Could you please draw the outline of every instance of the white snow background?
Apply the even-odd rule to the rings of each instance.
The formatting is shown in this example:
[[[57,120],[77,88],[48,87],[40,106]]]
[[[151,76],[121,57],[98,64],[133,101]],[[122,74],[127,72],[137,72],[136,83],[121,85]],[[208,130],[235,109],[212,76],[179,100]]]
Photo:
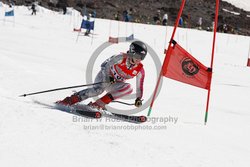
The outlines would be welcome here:
[[[250,2],[249,4],[250,1],[248,0],[223,0],[221,1],[225,1],[232,4],[233,5],[244,10],[249,11],[250,11]]]
[[[35,99],[50,104],[82,89],[73,89],[48,93],[26,97],[17,97],[22,94],[55,88],[82,84],[86,83],[86,68],[93,51],[108,40],[110,20],[96,19],[95,26],[95,34],[91,45],[91,38],[80,36],[76,43],[77,33],[72,31],[74,27],[79,27],[81,19],[78,13],[74,11],[71,15],[63,15],[40,7],[36,16],[31,16],[27,7],[15,6],[15,24],[12,23],[14,17],[4,18],[4,10],[7,6],[0,6],[0,134],[0,166],[9,167],[19,166],[24,167],[39,166],[43,167],[58,166],[62,167],[97,166],[130,166],[149,167],[153,166],[190,167],[222,167],[248,167],[250,163],[250,122],[250,67],[246,67],[249,52],[250,38],[245,36],[218,33],[217,36],[208,120],[208,125],[204,125],[207,91],[166,78],[163,79],[163,86],[153,108],[151,118],[162,119],[157,121],[150,121],[140,125],[103,119],[99,121],[86,119],[76,122],[73,115],[33,103]],[[210,66],[212,41],[212,32],[178,28],[175,39],[183,47],[206,66]],[[163,54],[166,31],[166,27],[140,24],[134,24],[135,37],[145,42],[153,48],[163,63],[165,54]],[[144,99],[147,100],[151,96],[158,76],[152,58],[149,54],[143,62],[146,74],[144,88]],[[93,69],[93,77],[100,69],[100,63],[110,56],[122,52],[126,52],[130,43],[126,42],[112,45],[104,50],[97,59]],[[123,37],[129,34],[129,24],[126,31],[124,23],[120,23],[120,36]],[[167,27],[167,41],[169,40],[173,27]],[[117,34],[117,24],[113,21],[112,28],[113,34]],[[123,110],[126,106],[119,104],[110,104],[115,107]],[[139,114],[146,115],[148,110],[144,110]],[[163,118],[167,122],[162,122]]]

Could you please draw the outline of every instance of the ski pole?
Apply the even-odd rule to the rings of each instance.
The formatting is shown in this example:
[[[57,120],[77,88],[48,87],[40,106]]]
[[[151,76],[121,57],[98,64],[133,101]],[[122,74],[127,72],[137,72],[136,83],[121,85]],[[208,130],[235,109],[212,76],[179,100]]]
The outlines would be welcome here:
[[[117,100],[111,102],[114,102],[126,105],[135,105],[135,103],[128,103],[120,101],[115,101]],[[143,101],[143,100],[142,99],[142,101]]]
[[[42,91],[30,93],[21,95],[18,97],[24,97],[32,95],[45,93],[50,92],[61,90],[69,89],[74,88],[83,87],[87,86],[91,86],[99,84],[105,83],[107,82],[99,82],[95,83],[82,85],[79,85],[75,86],[65,87],[53,89]]]
[[[133,103],[128,103],[120,101],[111,101],[114,102],[126,105],[136,105]]]

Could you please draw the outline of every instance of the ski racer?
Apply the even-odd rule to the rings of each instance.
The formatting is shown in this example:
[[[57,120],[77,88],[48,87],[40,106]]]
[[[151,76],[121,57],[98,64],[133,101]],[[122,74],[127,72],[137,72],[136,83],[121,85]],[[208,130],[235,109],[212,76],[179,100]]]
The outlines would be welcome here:
[[[66,106],[70,106],[87,99],[91,97],[97,96],[101,94],[105,91],[107,92],[105,95],[94,102],[89,102],[88,106],[99,109],[106,109],[105,106],[114,100],[118,99],[124,96],[131,94],[133,90],[130,84],[125,81],[136,77],[136,93],[135,106],[139,108],[142,104],[143,86],[145,74],[142,62],[140,61],[144,60],[147,54],[147,49],[146,44],[140,41],[135,41],[130,44],[129,50],[125,53],[121,53],[113,56],[109,58],[101,64],[101,70],[97,75],[95,79],[95,83],[102,82],[99,84],[97,84],[90,88],[85,89],[75,93],[72,95],[60,101],[55,103]]]

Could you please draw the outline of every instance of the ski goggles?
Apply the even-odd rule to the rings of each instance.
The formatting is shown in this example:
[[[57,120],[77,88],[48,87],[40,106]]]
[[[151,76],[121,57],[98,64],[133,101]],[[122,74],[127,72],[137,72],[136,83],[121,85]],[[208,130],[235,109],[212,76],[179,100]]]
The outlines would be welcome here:
[[[133,57],[136,59],[144,60],[145,56],[146,55],[135,53],[134,52]]]
[[[144,60],[146,55],[145,51],[141,51],[137,52],[133,50],[134,51],[130,51],[129,53],[131,56],[132,57],[136,59]],[[140,53],[143,52],[145,53]]]

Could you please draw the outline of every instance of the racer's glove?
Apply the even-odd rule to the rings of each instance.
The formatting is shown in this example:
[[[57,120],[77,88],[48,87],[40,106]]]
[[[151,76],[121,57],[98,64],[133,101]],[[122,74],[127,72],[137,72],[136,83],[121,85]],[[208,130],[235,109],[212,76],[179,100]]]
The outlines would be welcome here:
[[[115,83],[116,82],[114,78],[113,77],[109,77],[109,80],[111,84]]]
[[[138,107],[142,106],[142,102],[141,98],[137,98],[135,101],[135,106]]]

